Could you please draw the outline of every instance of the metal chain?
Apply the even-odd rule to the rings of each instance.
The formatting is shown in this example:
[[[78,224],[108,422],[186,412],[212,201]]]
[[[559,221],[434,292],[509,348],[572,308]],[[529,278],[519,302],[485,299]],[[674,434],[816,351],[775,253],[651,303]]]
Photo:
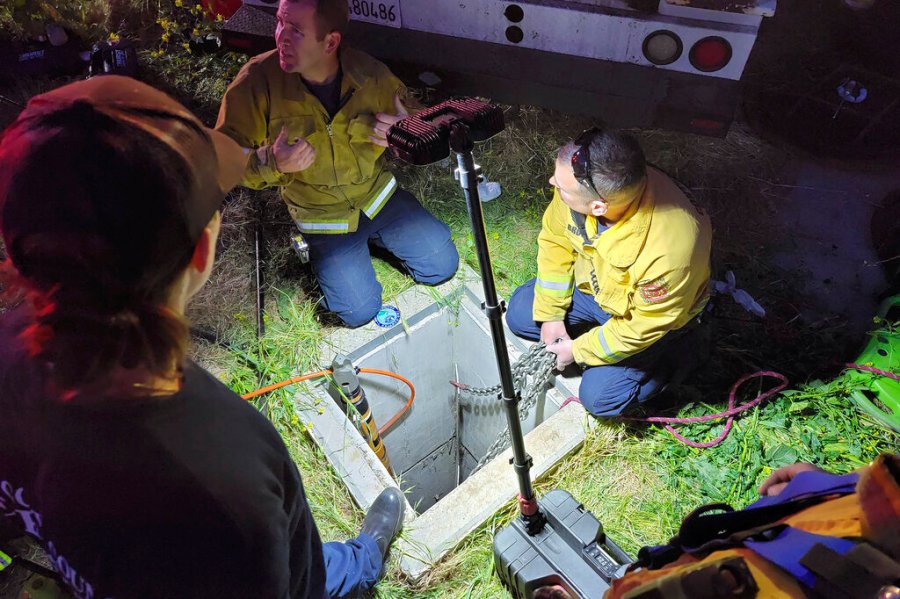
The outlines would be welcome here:
[[[555,355],[545,351],[546,344],[542,343],[536,343],[529,348],[511,368],[514,388],[521,390],[526,382],[528,375],[535,376],[542,373],[545,363],[551,365],[550,372],[555,362]],[[501,391],[501,385],[499,384],[489,387],[474,387],[456,382],[452,382],[463,394],[475,397],[479,396],[494,399]],[[526,393],[522,392],[523,398]]]
[[[545,351],[545,344],[538,343],[529,348],[512,367],[514,389],[521,391],[518,409],[519,418],[524,421],[531,408],[536,404],[538,396],[545,390],[551,379],[556,360],[555,354]],[[502,452],[510,445],[509,429],[507,425],[488,449],[486,454],[479,460],[470,475],[476,472]],[[465,385],[454,383],[460,390],[461,394],[472,396],[476,398],[491,397],[498,400],[501,390],[501,385],[477,388]]]

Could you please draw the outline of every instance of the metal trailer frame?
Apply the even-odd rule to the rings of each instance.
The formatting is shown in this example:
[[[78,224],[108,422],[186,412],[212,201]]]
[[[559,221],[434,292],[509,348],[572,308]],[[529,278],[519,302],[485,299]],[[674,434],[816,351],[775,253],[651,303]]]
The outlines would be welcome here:
[[[718,136],[726,135],[739,99],[740,79],[764,17],[774,13],[775,0],[754,0],[719,2],[724,9],[702,8],[706,0],[530,0],[465,0],[356,0],[373,6],[392,5],[394,22],[354,14],[345,41],[387,63],[409,86],[434,88],[438,95],[478,95],[511,104],[534,104],[553,109],[596,116],[617,127],[657,127]],[[251,21],[261,34],[249,34],[236,41],[252,53],[273,48],[274,18],[260,26],[274,10],[275,0],[245,0],[245,5],[225,26],[226,41],[234,45],[237,30]],[[694,68],[689,51],[698,41],[711,37],[726,39],[732,53],[726,65],[712,73]],[[674,33],[680,44],[678,58],[666,64],[652,64],[645,55],[644,45],[649,35],[662,30]]]

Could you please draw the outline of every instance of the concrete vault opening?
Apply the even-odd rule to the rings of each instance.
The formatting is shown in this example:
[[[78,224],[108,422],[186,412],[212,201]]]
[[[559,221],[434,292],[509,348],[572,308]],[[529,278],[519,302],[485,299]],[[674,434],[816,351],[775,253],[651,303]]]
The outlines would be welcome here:
[[[449,382],[456,379],[473,387],[489,387],[500,382],[487,320],[480,307],[480,281],[470,269],[464,269],[453,281],[434,289],[413,288],[401,295],[396,302],[403,318],[399,324],[387,329],[371,324],[356,330],[341,329],[326,340],[321,353],[328,360],[337,354],[348,356],[357,368],[388,370],[408,378],[416,388],[416,398],[410,410],[381,438],[394,473],[393,479],[343,412],[325,380],[314,387],[312,402],[308,391],[298,393],[298,414],[361,508],[366,509],[385,486],[400,486],[409,504],[403,534],[396,548],[401,556],[401,569],[414,579],[425,573],[438,559],[515,497],[517,490],[515,475],[509,464],[508,442],[501,453],[475,470],[479,462],[506,427],[505,411],[495,395],[463,395]],[[557,378],[544,388],[522,422],[527,448],[534,461],[533,475],[536,479],[582,443],[586,424],[583,410],[576,403],[559,410],[566,397],[577,393],[578,380]],[[403,408],[409,389],[399,380],[360,372],[359,379],[379,426]],[[514,363],[529,346],[507,332],[510,357]]]

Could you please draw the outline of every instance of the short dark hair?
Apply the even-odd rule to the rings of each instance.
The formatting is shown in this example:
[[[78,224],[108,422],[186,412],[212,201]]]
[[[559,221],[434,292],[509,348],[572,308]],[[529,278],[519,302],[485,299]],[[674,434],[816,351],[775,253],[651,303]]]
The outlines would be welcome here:
[[[591,180],[597,192],[601,197],[610,198],[640,183],[646,175],[646,159],[639,142],[631,135],[619,130],[603,128],[593,137],[589,147]],[[573,142],[560,149],[559,158],[569,164],[572,156],[577,149]]]
[[[317,38],[320,42],[328,33],[337,32],[343,36],[349,22],[349,10],[347,0],[282,0],[285,2],[293,4],[304,1],[315,5],[315,15],[317,31]]]

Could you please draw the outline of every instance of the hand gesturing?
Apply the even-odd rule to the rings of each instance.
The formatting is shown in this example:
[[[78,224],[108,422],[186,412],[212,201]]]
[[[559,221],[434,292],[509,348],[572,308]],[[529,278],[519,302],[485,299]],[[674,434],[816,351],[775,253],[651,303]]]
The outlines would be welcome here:
[[[291,173],[301,171],[312,165],[316,157],[316,152],[312,145],[304,139],[300,137],[289,140],[286,126],[283,126],[278,136],[272,145],[272,152],[275,161],[274,168],[283,173]]]
[[[369,138],[375,144],[387,147],[387,143],[386,136],[391,126],[408,116],[409,112],[398,95],[395,95],[394,101],[397,113],[393,115],[385,113],[375,113],[376,122],[374,126],[374,135],[370,135]]]

